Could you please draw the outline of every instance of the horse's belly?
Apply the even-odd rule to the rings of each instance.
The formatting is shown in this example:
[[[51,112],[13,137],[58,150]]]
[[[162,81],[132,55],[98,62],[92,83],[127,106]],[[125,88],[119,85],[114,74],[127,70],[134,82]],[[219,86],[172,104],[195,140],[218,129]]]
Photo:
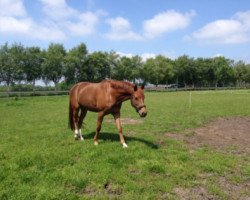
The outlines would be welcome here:
[[[106,107],[102,102],[98,101],[97,100],[95,97],[89,96],[86,96],[79,98],[79,102],[78,100],[79,105],[85,108],[90,111],[97,112],[99,112],[105,109]]]
[[[94,106],[92,106],[86,105],[88,106],[83,106],[88,110],[94,112],[99,112],[103,109],[98,108]]]
[[[92,100],[94,99],[89,99],[89,97],[82,97],[81,99],[80,97],[78,102],[80,106],[85,108],[89,110],[94,112],[98,112],[99,110],[97,106],[96,101]]]

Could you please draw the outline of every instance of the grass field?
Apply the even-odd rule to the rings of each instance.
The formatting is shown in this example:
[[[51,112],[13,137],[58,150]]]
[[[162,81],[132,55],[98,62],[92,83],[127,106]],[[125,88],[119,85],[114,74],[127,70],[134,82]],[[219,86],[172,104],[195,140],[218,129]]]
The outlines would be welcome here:
[[[176,199],[180,198],[176,193],[181,187],[183,191],[193,188],[203,188],[207,194],[217,199],[232,199],[218,183],[219,179],[223,177],[231,184],[241,184],[250,181],[250,157],[244,154],[234,155],[225,153],[207,146],[192,150],[183,142],[171,139],[165,136],[165,132],[175,132],[182,135],[185,129],[198,127],[215,118],[227,116],[250,116],[250,90],[240,90],[238,91],[215,91],[193,92],[191,96],[189,92],[156,93],[146,92],[146,103],[148,110],[148,116],[143,119],[143,123],[123,125],[124,134],[129,148],[123,149],[119,142],[119,137],[114,123],[110,123],[111,116],[106,116],[101,132],[99,146],[94,146],[93,139],[96,123],[96,113],[88,113],[85,122],[83,131],[84,141],[75,141],[72,132],[67,128],[68,122],[68,96],[46,97],[33,97],[16,99],[0,99],[0,199],[111,199]],[[122,106],[122,117],[140,120],[129,101]],[[242,194],[243,197],[250,197],[250,193]]]

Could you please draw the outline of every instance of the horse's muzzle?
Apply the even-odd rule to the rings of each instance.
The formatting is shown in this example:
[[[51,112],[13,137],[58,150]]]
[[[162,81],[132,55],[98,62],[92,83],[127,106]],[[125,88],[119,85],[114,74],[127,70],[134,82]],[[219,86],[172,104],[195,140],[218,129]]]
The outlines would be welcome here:
[[[138,112],[141,118],[142,117],[146,117],[147,113],[146,106],[141,107],[138,111]]]

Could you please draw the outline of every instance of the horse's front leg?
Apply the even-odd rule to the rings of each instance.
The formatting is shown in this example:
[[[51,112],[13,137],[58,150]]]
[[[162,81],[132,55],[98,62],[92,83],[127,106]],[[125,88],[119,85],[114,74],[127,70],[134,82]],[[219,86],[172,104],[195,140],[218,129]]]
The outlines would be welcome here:
[[[98,136],[101,129],[103,118],[105,114],[103,112],[99,112],[98,115],[97,123],[96,132],[94,138],[94,144],[97,145],[98,145]]]
[[[117,128],[119,133],[120,139],[120,141],[124,148],[127,148],[128,147],[126,143],[125,142],[123,135],[123,134],[120,118],[120,112],[119,112],[117,113],[116,113],[113,115],[116,123]]]

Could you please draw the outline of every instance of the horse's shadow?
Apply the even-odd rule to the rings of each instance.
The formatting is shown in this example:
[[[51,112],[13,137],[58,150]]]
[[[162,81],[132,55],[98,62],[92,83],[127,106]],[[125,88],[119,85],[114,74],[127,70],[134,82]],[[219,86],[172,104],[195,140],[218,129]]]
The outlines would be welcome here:
[[[130,136],[124,136],[125,141],[128,142],[133,141],[137,141],[143,143],[149,147],[153,149],[158,149],[159,147],[158,145],[154,143],[144,139]],[[106,141],[106,140],[115,141],[119,142],[120,141],[119,136],[119,134],[118,133],[102,132],[101,132],[98,137],[100,139]],[[95,134],[95,132],[90,132],[92,133],[85,134],[83,135],[84,139],[93,139]]]

